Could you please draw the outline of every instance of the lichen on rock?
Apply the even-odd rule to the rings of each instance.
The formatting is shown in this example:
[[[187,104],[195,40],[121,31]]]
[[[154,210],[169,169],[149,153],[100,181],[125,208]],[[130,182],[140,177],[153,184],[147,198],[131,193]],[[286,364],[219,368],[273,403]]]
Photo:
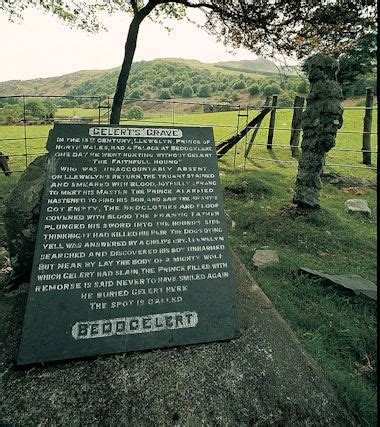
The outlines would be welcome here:
[[[338,64],[336,60],[322,54],[316,54],[306,60],[303,67],[308,76],[311,86],[311,90],[307,100],[307,106],[304,112],[302,121],[303,125],[302,155],[300,159],[296,184],[296,192],[293,200],[298,206],[312,208],[320,208],[320,192],[322,185],[320,175],[324,165],[326,153],[332,149],[335,145],[337,131],[343,125],[343,110],[341,103],[343,96],[342,91],[336,79],[336,74],[338,70]]]

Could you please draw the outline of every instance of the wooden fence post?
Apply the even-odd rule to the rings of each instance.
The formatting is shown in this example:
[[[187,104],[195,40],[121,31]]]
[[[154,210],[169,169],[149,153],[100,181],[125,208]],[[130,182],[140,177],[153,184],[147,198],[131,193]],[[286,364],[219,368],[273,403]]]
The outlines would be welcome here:
[[[267,145],[267,149],[272,149],[274,132],[276,116],[276,108],[278,99],[278,95],[273,95],[272,100],[272,109],[270,117],[270,121],[268,133]]]
[[[261,125],[262,121],[259,121],[255,128],[253,132],[249,143],[244,154],[245,158],[247,158],[254,143],[254,141],[257,135]],[[268,96],[263,106],[263,108],[268,107],[270,103],[270,99]]]
[[[305,99],[304,97],[296,96],[294,102],[293,109],[294,107],[291,129],[290,146],[293,158],[298,155],[298,149],[299,141],[301,133],[302,119],[303,108]]]
[[[362,144],[363,160],[363,164],[367,165],[371,165],[371,136],[372,122],[373,100],[374,96],[373,95],[373,88],[366,88],[366,97],[364,122],[363,131],[363,140]]]

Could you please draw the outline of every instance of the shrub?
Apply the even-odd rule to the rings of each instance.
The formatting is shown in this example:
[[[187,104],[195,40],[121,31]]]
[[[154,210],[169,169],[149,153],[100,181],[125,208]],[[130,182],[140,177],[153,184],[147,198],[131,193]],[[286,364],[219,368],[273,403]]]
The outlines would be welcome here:
[[[289,94],[284,94],[280,96],[279,97],[278,102],[278,106],[281,107],[292,107],[294,104],[294,97],[293,97]]]
[[[135,99],[140,99],[141,97],[141,91],[138,89],[136,89],[132,91],[129,97]]]
[[[191,86],[189,85],[187,85],[183,87],[182,93],[182,97],[185,98],[189,98],[193,96],[193,90]]]
[[[232,88],[233,86],[233,89],[237,90],[244,89],[246,86],[244,81],[242,80],[238,80],[234,82]]]
[[[307,94],[309,90],[309,85],[307,81],[305,79],[298,84],[296,89],[298,93]]]
[[[182,82],[176,82],[178,83],[174,83],[172,87],[172,92],[175,94],[182,94],[182,92],[184,85]]]
[[[250,95],[255,95],[259,93],[260,91],[258,84],[252,84],[250,88],[249,87],[249,91]]]
[[[263,94],[267,96],[271,96],[277,94],[278,94],[282,91],[280,86],[277,84],[270,84],[268,85],[267,85],[262,88]]]
[[[162,82],[163,87],[168,88],[172,86],[174,82],[174,80],[170,77],[166,77],[168,78],[165,78]]]
[[[210,97],[211,95],[211,89],[209,85],[201,85],[198,90],[197,93],[198,96],[201,97]]]
[[[143,109],[139,106],[135,106],[130,109],[127,114],[127,119],[132,120],[141,120],[144,118],[144,114]]]
[[[171,95],[169,91],[165,89],[160,92],[159,97],[161,99],[171,99]]]
[[[230,96],[231,96],[232,101],[236,101],[239,100],[240,96],[235,92],[232,92]]]

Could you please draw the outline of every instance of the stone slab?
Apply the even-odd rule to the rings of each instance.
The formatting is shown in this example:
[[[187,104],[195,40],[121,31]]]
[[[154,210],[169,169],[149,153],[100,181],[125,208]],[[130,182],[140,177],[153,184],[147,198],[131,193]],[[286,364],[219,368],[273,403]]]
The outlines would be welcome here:
[[[27,371],[13,368],[20,336],[26,294],[22,293],[8,298],[0,294],[0,392],[0,425],[30,425],[45,424],[151,426],[162,425],[185,426],[214,425],[233,426],[237,425],[336,426],[356,425],[340,402],[336,393],[313,360],[305,351],[288,326],[236,256],[232,256],[237,285],[238,313],[243,333],[238,339],[214,343],[96,358],[92,360],[52,364]]]
[[[271,265],[279,263],[279,257],[276,251],[275,250],[263,249],[258,249],[260,250],[256,250],[253,256],[253,260],[255,268],[264,268]]]
[[[235,292],[224,215],[223,202],[212,127],[166,127],[110,125],[55,125],[48,138],[48,166],[42,200],[28,300],[18,360],[19,365],[66,359],[229,339],[240,335],[236,312]]]

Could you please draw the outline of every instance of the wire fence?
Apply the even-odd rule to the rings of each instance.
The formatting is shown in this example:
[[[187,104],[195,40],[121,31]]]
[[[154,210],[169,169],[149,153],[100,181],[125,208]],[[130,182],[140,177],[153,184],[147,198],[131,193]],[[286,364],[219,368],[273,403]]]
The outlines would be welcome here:
[[[249,132],[220,160],[224,165],[245,170],[267,164],[272,164],[282,167],[297,167],[300,150],[299,146],[302,138],[302,112],[304,108],[304,99],[297,96],[292,107],[277,106],[277,94],[266,103],[272,107],[270,114],[258,125],[249,128],[249,121],[262,110],[263,105],[231,105],[177,100],[139,99],[126,98],[123,105],[121,124],[213,127],[216,145],[243,130],[248,127]],[[48,134],[54,123],[85,123],[104,124],[109,123],[112,103],[112,97],[84,96],[54,96],[20,95],[14,96],[0,97],[0,166],[3,159],[7,160],[11,174],[23,172],[34,158],[46,152],[45,147]],[[327,154],[326,167],[377,174],[377,105],[373,106],[373,95],[367,90],[366,106],[349,106],[344,108],[344,126],[338,131],[336,146]]]

